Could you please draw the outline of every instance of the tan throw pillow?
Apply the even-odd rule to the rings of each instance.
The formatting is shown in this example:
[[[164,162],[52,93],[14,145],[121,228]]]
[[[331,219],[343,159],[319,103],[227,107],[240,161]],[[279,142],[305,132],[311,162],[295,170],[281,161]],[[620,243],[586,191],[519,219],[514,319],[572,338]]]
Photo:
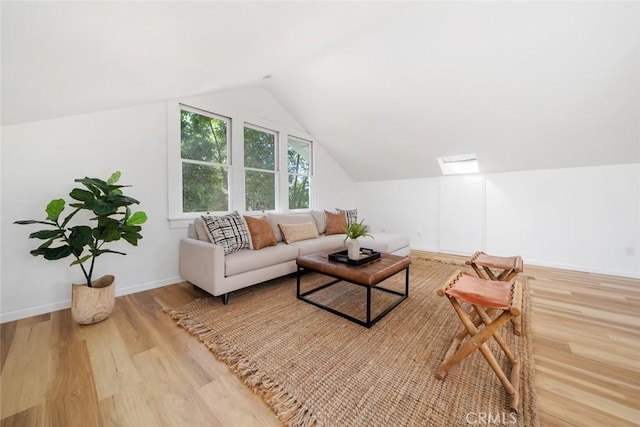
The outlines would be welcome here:
[[[316,226],[314,222],[306,222],[308,223],[290,224],[278,224],[284,240],[287,244],[295,242],[319,237],[318,231]]]
[[[259,218],[247,216],[243,216],[246,222],[251,235],[254,251],[269,246],[274,246],[277,244],[275,235],[266,216],[259,217]]]
[[[345,211],[341,211],[336,214],[330,212],[325,210],[326,220],[326,226],[325,235],[338,234],[344,234],[346,230],[346,223],[347,225],[346,215]]]

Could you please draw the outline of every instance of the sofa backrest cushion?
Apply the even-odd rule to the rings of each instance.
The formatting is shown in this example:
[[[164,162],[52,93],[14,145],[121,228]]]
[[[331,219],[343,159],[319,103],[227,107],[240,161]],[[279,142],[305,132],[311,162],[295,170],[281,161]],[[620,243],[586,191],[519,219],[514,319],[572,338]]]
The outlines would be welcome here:
[[[326,235],[339,234],[344,234],[346,231],[347,222],[346,215],[345,211],[340,211],[337,213],[333,213],[325,210],[327,224],[325,232]]]
[[[324,234],[326,229],[326,217],[324,211],[315,210],[311,210],[310,213],[315,221],[318,231],[319,234]]]
[[[284,240],[287,244],[299,241],[317,238],[319,237],[318,231],[314,221],[307,222],[298,224],[278,224]]]
[[[209,235],[204,219],[200,216],[195,219],[193,224],[195,233],[195,236],[198,240],[211,243],[212,242]]]
[[[277,244],[275,235],[269,221],[266,216],[258,217],[245,216],[244,218],[247,224],[249,232],[251,236],[252,245],[252,249],[257,250],[270,246],[274,246]]]
[[[225,255],[237,251],[250,248],[250,235],[244,221],[236,210],[233,213],[222,216],[202,216],[206,226],[211,241],[216,244],[223,247]]]
[[[284,214],[272,213],[268,212],[267,217],[270,223],[276,237],[276,241],[279,242],[284,241],[280,230],[277,224],[297,224],[309,222],[314,222],[313,216],[308,213],[294,213]]]

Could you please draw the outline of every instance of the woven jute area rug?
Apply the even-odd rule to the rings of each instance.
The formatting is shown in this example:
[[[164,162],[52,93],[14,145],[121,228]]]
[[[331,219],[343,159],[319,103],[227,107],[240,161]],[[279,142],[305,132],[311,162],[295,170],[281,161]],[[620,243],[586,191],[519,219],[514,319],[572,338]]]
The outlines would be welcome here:
[[[509,324],[501,331],[509,346],[517,349],[522,364],[520,408],[517,414],[508,410],[508,398],[500,382],[480,353],[476,351],[453,368],[444,380],[437,380],[435,374],[454,334],[461,329],[461,323],[446,298],[437,296],[435,290],[463,266],[412,257],[409,298],[369,329],[296,299],[295,277],[286,277],[234,292],[227,306],[223,305],[220,298],[202,298],[169,313],[178,324],[191,332],[268,404],[284,425],[299,426],[315,425],[336,426],[464,426],[473,424],[535,426],[538,422],[527,298],[523,320],[523,337],[515,337]],[[342,283],[312,295],[314,299],[356,316],[364,316],[365,288]],[[373,316],[395,296],[379,291],[373,291]],[[305,274],[303,278],[304,288],[326,283],[329,278],[318,274]],[[508,376],[511,367],[493,339],[489,346]],[[405,276],[401,273],[382,283],[388,288],[403,290]]]

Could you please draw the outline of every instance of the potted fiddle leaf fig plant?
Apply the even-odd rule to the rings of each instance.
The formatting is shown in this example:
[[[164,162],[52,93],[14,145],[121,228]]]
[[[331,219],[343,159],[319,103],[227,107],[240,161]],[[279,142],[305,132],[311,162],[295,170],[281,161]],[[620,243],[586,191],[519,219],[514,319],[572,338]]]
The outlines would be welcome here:
[[[78,284],[72,284],[72,302],[71,313],[75,321],[82,324],[96,323],[105,319],[112,313],[115,301],[115,279],[113,275],[106,275],[94,280],[93,275],[96,258],[104,254],[114,254],[127,255],[123,252],[108,249],[105,245],[122,239],[135,247],[141,237],[141,225],[147,221],[147,214],[142,211],[132,213],[129,206],[140,203],[136,199],[124,195],[122,189],[130,186],[116,184],[122,174],[118,171],[113,173],[107,181],[87,177],[74,180],[85,188],[74,188],[68,195],[74,200],[68,205],[74,210],[62,217],[66,204],[65,199],[55,199],[47,204],[45,220],[24,220],[14,222],[23,225],[38,224],[47,225],[46,229],[31,233],[29,237],[45,241],[38,247],[29,252],[34,256],[42,256],[48,260],[56,260],[72,256],[74,259],[69,266],[78,265],[82,271],[85,281]],[[86,224],[71,225],[73,219],[82,211],[88,212]]]
[[[360,244],[357,239],[360,237],[369,237],[373,238],[373,236],[368,233],[369,229],[367,225],[364,224],[364,219],[359,222],[354,222],[345,227],[345,235],[346,233],[345,241],[347,244],[347,250],[349,259],[356,260],[360,259]]]

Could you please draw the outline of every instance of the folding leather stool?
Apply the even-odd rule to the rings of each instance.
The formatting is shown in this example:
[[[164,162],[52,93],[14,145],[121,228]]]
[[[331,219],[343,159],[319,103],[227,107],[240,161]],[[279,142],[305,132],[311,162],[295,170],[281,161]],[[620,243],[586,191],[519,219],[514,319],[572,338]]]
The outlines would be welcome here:
[[[445,286],[437,290],[438,295],[447,297],[461,321],[465,329],[454,337],[450,346],[436,374],[436,378],[443,379],[452,368],[475,350],[479,350],[487,361],[501,382],[510,398],[510,407],[516,412],[519,402],[520,364],[516,352],[511,350],[500,333],[500,328],[514,317],[521,315],[523,294],[521,280],[517,279],[511,282],[486,280],[472,276],[466,273],[459,272],[447,282]],[[494,338],[512,365],[510,380],[505,374],[486,343],[492,336]],[[462,302],[469,304],[473,308],[467,313],[460,304]],[[492,310],[500,313],[493,319],[487,310]],[[461,345],[467,336],[470,337]],[[469,316],[475,314],[474,319]]]
[[[476,251],[472,256],[465,264],[471,266],[479,278],[492,280],[507,281],[511,280],[523,271],[523,262],[521,256],[502,257],[489,255],[480,251]],[[522,335],[521,317],[513,317],[512,322],[516,335]]]

